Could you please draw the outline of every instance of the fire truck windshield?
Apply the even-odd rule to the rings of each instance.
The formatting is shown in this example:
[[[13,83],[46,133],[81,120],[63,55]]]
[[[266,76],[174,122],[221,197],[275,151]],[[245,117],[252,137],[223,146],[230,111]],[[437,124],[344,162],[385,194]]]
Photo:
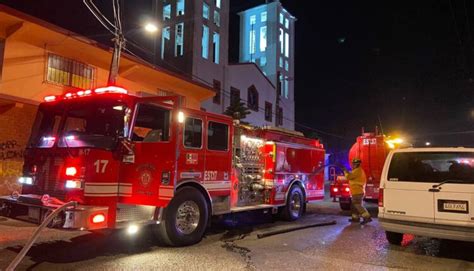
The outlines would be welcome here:
[[[30,142],[30,147],[45,148],[50,148],[56,145],[61,148],[71,148],[86,147],[108,149],[115,149],[120,135],[124,135],[124,124],[125,114],[127,107],[118,101],[102,100],[93,101],[83,101],[79,100],[63,103],[45,105],[40,107]]]

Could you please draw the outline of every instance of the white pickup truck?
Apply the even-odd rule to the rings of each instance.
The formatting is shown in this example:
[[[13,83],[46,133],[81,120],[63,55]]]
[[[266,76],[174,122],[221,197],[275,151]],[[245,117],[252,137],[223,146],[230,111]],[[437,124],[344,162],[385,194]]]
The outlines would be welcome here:
[[[470,241],[474,242],[474,148],[409,148],[392,151],[386,159],[381,178],[379,204],[379,220],[386,233],[387,240],[392,244],[401,245],[404,233],[443,239]]]

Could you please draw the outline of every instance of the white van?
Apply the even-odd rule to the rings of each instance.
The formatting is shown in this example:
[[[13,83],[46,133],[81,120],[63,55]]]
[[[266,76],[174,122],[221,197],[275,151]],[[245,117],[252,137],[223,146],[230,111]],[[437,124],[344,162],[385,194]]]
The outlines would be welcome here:
[[[379,222],[385,230],[387,239],[392,244],[401,244],[404,233],[443,239],[449,239],[467,241],[474,241],[474,148],[409,148],[392,151],[388,156],[385,162],[381,178],[379,204]]]

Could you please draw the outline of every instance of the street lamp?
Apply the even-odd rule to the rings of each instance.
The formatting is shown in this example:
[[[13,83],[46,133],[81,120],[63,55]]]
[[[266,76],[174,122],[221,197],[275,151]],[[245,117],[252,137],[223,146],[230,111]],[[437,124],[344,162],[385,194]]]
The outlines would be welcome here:
[[[148,23],[144,26],[145,31],[149,33],[154,33],[158,31],[158,29],[157,25],[150,22]]]
[[[425,142],[425,146],[431,146],[431,142]]]

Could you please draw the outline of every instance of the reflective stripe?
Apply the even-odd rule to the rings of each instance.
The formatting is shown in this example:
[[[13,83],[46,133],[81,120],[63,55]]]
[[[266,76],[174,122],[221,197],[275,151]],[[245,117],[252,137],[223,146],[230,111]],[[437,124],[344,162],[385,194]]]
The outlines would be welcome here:
[[[160,188],[159,191],[159,197],[173,197],[174,193],[174,189],[166,189]]]
[[[207,182],[203,183],[203,185],[206,189],[210,191],[225,190],[230,190],[231,186],[231,182],[229,181],[217,181],[215,182]]]
[[[132,184],[128,183],[94,183],[88,182],[85,183],[84,194],[85,196],[94,197],[104,197],[125,196],[132,196]]]

